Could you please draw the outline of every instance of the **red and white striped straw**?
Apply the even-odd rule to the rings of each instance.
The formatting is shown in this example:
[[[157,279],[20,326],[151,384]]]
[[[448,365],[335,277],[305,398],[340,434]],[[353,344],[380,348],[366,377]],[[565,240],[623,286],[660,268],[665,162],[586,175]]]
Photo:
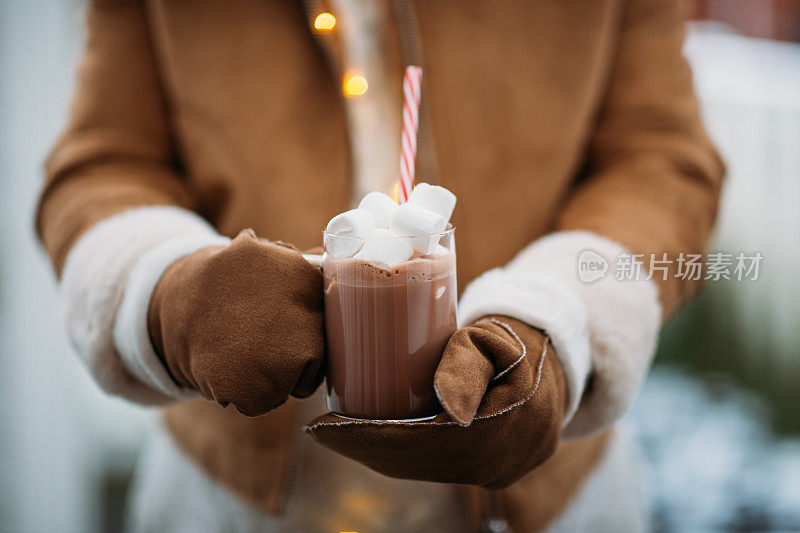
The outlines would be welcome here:
[[[405,70],[403,82],[403,92],[404,96],[403,109],[403,123],[400,165],[399,199],[401,203],[407,201],[414,184],[415,172],[415,161],[417,150],[417,137],[419,118],[419,111],[421,96],[422,68],[418,66],[408,66]]]

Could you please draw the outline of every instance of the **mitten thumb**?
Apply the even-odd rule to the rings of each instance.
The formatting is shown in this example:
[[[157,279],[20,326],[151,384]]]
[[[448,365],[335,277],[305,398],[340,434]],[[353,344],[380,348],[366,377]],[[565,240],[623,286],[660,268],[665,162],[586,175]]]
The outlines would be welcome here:
[[[483,344],[481,337],[490,333],[480,328],[470,326],[456,331],[447,343],[434,378],[434,388],[440,403],[447,413],[462,426],[470,426],[488,386],[494,374],[494,365],[481,351],[478,346]]]

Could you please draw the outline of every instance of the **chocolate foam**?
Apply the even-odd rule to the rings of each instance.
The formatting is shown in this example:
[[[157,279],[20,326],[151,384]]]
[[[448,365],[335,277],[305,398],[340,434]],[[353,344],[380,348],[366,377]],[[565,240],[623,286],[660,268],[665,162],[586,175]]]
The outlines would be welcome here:
[[[354,257],[338,258],[328,255],[323,261],[323,270],[327,282],[335,281],[349,285],[372,285],[376,284],[397,285],[408,284],[443,279],[453,274],[456,265],[454,253],[447,253],[412,258],[407,261],[391,267],[365,261]]]

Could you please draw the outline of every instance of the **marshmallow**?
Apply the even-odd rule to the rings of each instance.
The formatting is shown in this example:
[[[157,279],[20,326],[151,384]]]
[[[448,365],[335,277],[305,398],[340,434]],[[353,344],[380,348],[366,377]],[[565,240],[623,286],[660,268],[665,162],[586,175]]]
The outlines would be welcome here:
[[[442,257],[447,255],[450,254],[450,250],[444,246],[440,245],[442,244],[437,244],[431,255],[435,256],[436,257]]]
[[[445,219],[445,226],[450,219],[456,203],[456,196],[445,187],[431,185],[427,183],[420,183],[415,186],[410,195],[408,201],[438,214]]]
[[[366,210],[372,213],[375,219],[377,227],[388,228],[389,222],[392,215],[399,205],[389,196],[381,192],[374,191],[364,195],[357,208]]]
[[[414,203],[406,202],[396,209],[390,220],[390,229],[399,236],[410,237],[408,240],[414,251],[421,255],[428,255],[434,250],[439,241],[440,236],[435,234],[441,233],[445,228],[448,222],[440,215]]]
[[[413,250],[406,240],[398,237],[395,233],[387,229],[380,228],[375,231],[371,237],[366,240],[364,244],[355,256],[355,258],[385,266],[392,267],[411,258],[413,254]]]
[[[375,219],[371,212],[363,209],[353,209],[333,217],[329,222],[326,229],[325,247],[326,251],[335,257],[349,257],[354,255],[362,246],[365,239],[372,235],[376,228]]]

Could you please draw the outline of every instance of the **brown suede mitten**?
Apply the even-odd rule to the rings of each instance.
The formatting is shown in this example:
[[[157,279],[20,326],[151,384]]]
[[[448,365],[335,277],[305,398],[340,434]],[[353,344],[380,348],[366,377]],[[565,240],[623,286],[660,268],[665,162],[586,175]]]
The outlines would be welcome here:
[[[323,379],[324,344],[322,275],[319,270],[304,260],[298,250],[288,245],[258,239],[252,230],[244,230],[229,245],[207,247],[177,261],[166,271],[153,293],[148,314],[148,326],[155,350],[175,381],[181,386],[197,390],[204,396],[223,405],[232,404],[242,413],[251,416],[260,415],[284,403],[290,393],[296,396],[309,396]]]
[[[391,477],[476,485],[494,488],[507,486],[543,462],[554,452],[560,435],[566,399],[565,383],[561,366],[547,336],[539,330],[513,319],[499,316],[485,318],[456,332],[448,342],[435,375],[436,392],[445,411],[431,420],[408,422],[346,419],[330,413],[317,418],[305,428],[322,444],[375,470]]]

